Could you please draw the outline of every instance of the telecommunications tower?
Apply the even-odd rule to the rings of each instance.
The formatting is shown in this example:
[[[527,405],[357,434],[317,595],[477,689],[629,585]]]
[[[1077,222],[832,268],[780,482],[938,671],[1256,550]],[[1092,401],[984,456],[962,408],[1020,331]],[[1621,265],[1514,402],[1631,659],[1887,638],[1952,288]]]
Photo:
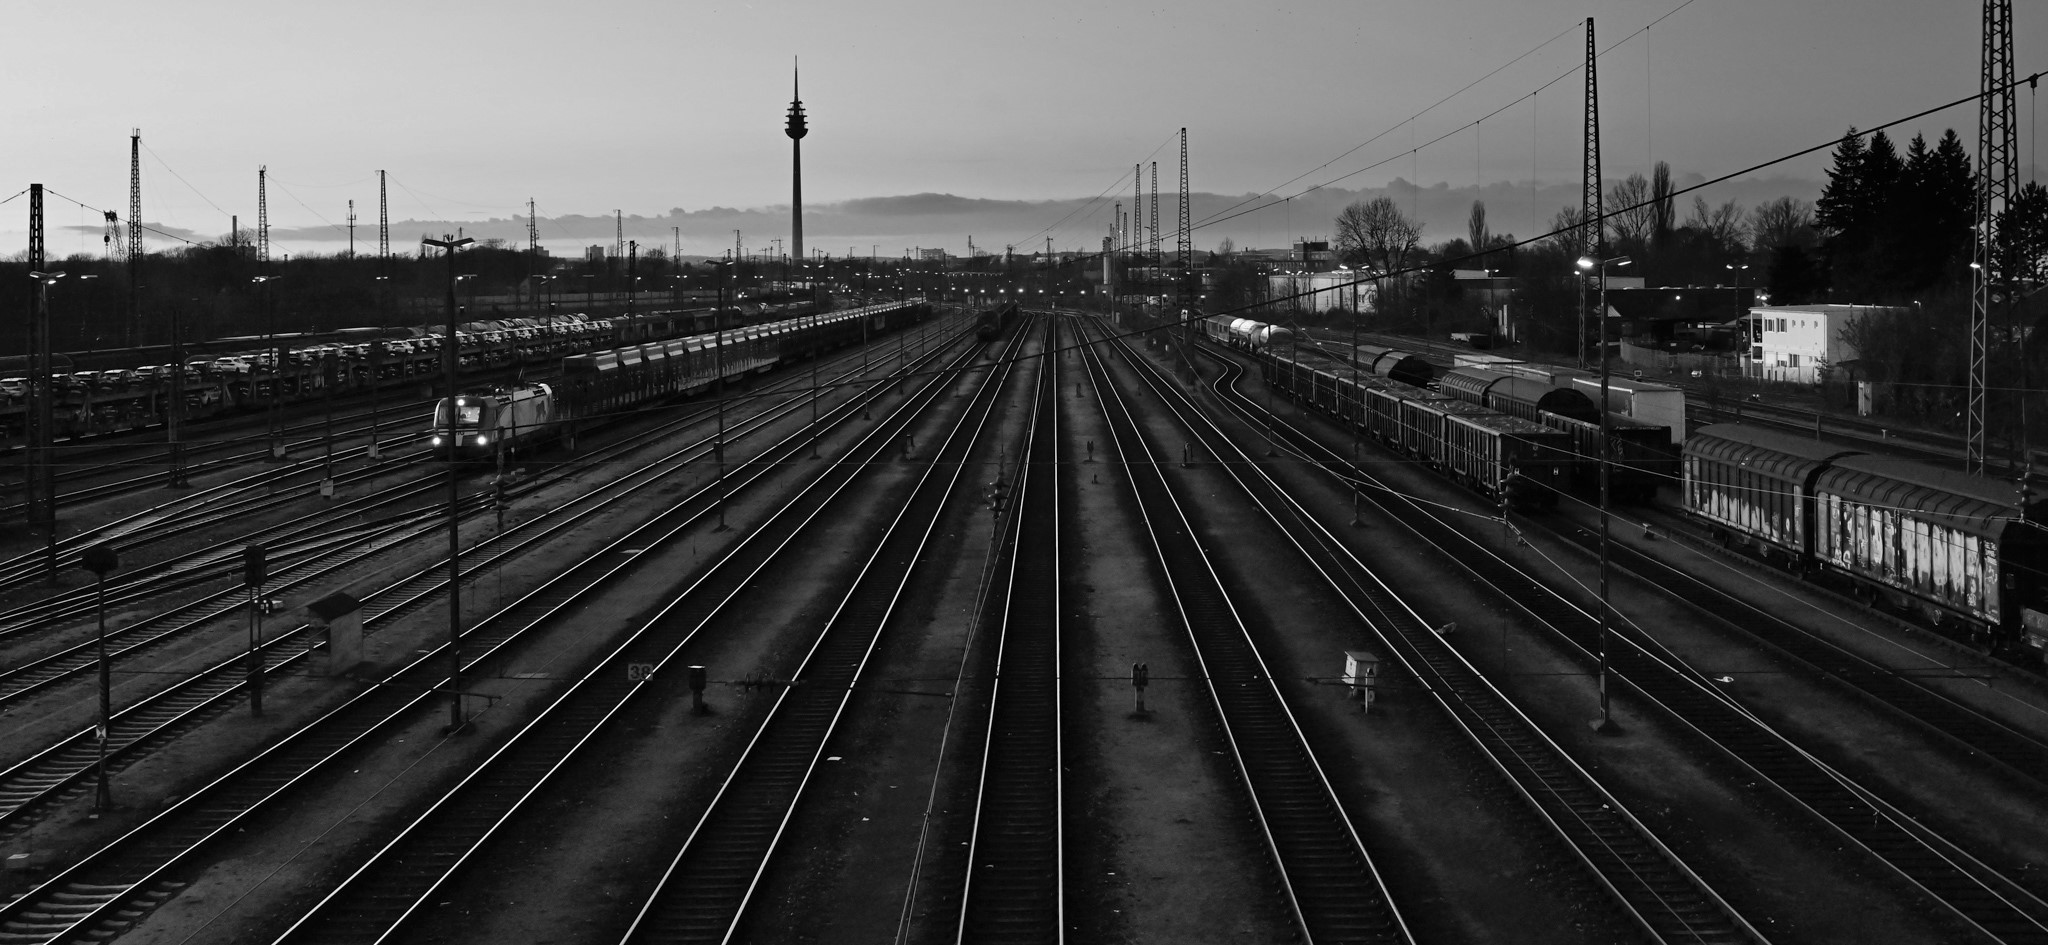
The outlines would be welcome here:
[[[799,69],[793,63],[793,98],[787,114],[786,134],[792,141],[792,199],[793,215],[792,238],[792,257],[801,260],[804,256],[801,186],[801,141],[807,134],[806,118],[800,98]]]

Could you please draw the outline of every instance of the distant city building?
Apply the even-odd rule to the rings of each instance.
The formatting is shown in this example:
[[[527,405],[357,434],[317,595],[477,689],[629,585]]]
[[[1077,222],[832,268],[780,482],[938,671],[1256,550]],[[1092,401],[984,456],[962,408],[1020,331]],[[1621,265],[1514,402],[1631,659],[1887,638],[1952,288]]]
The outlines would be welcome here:
[[[919,260],[942,262],[949,258],[945,250],[941,248],[920,248],[917,254]]]
[[[608,251],[606,246],[601,245],[591,245],[586,248],[584,258],[588,261],[601,263],[606,259]]]
[[[1810,305],[1750,307],[1747,314],[1751,341],[1748,357],[1742,359],[1746,377],[1811,384],[1818,382],[1821,370],[1857,360],[1861,355],[1844,338],[1849,326],[1875,313],[1897,311],[1892,307],[1846,304],[1816,304]]]

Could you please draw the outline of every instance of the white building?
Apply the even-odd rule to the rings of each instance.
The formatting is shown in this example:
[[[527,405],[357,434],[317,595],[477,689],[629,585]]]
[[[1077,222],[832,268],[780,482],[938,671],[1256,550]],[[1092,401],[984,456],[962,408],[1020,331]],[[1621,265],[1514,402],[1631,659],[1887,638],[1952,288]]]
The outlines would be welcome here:
[[[1888,307],[1850,304],[1814,304],[1808,305],[1754,307],[1747,310],[1751,342],[1749,356],[1741,360],[1745,377],[1810,384],[1818,382],[1820,369],[1858,359],[1859,353],[1843,338],[1849,325],[1875,312],[1891,311]]]

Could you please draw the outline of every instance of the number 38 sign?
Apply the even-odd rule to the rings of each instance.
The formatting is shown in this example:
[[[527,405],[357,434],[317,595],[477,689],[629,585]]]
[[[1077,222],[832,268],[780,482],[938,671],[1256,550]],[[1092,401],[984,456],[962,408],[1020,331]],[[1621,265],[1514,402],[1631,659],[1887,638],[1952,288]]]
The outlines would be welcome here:
[[[648,680],[654,675],[656,664],[640,662],[627,663],[626,671],[628,680],[632,682],[639,682]]]

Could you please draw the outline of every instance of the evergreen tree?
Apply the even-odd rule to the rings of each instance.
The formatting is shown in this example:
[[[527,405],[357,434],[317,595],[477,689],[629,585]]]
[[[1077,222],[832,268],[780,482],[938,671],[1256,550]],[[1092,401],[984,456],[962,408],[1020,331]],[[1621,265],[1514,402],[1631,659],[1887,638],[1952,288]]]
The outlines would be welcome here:
[[[1834,153],[1834,167],[1827,171],[1829,180],[1815,206],[1814,221],[1820,228],[1837,233],[1855,229],[1860,222],[1860,215],[1864,205],[1862,172],[1865,150],[1861,136],[1851,126]]]
[[[2037,284],[2048,279],[2048,189],[2036,181],[2022,187],[2009,208],[1998,215],[1996,232],[2002,248],[2011,253],[2014,270],[2011,277],[2016,281]]]

